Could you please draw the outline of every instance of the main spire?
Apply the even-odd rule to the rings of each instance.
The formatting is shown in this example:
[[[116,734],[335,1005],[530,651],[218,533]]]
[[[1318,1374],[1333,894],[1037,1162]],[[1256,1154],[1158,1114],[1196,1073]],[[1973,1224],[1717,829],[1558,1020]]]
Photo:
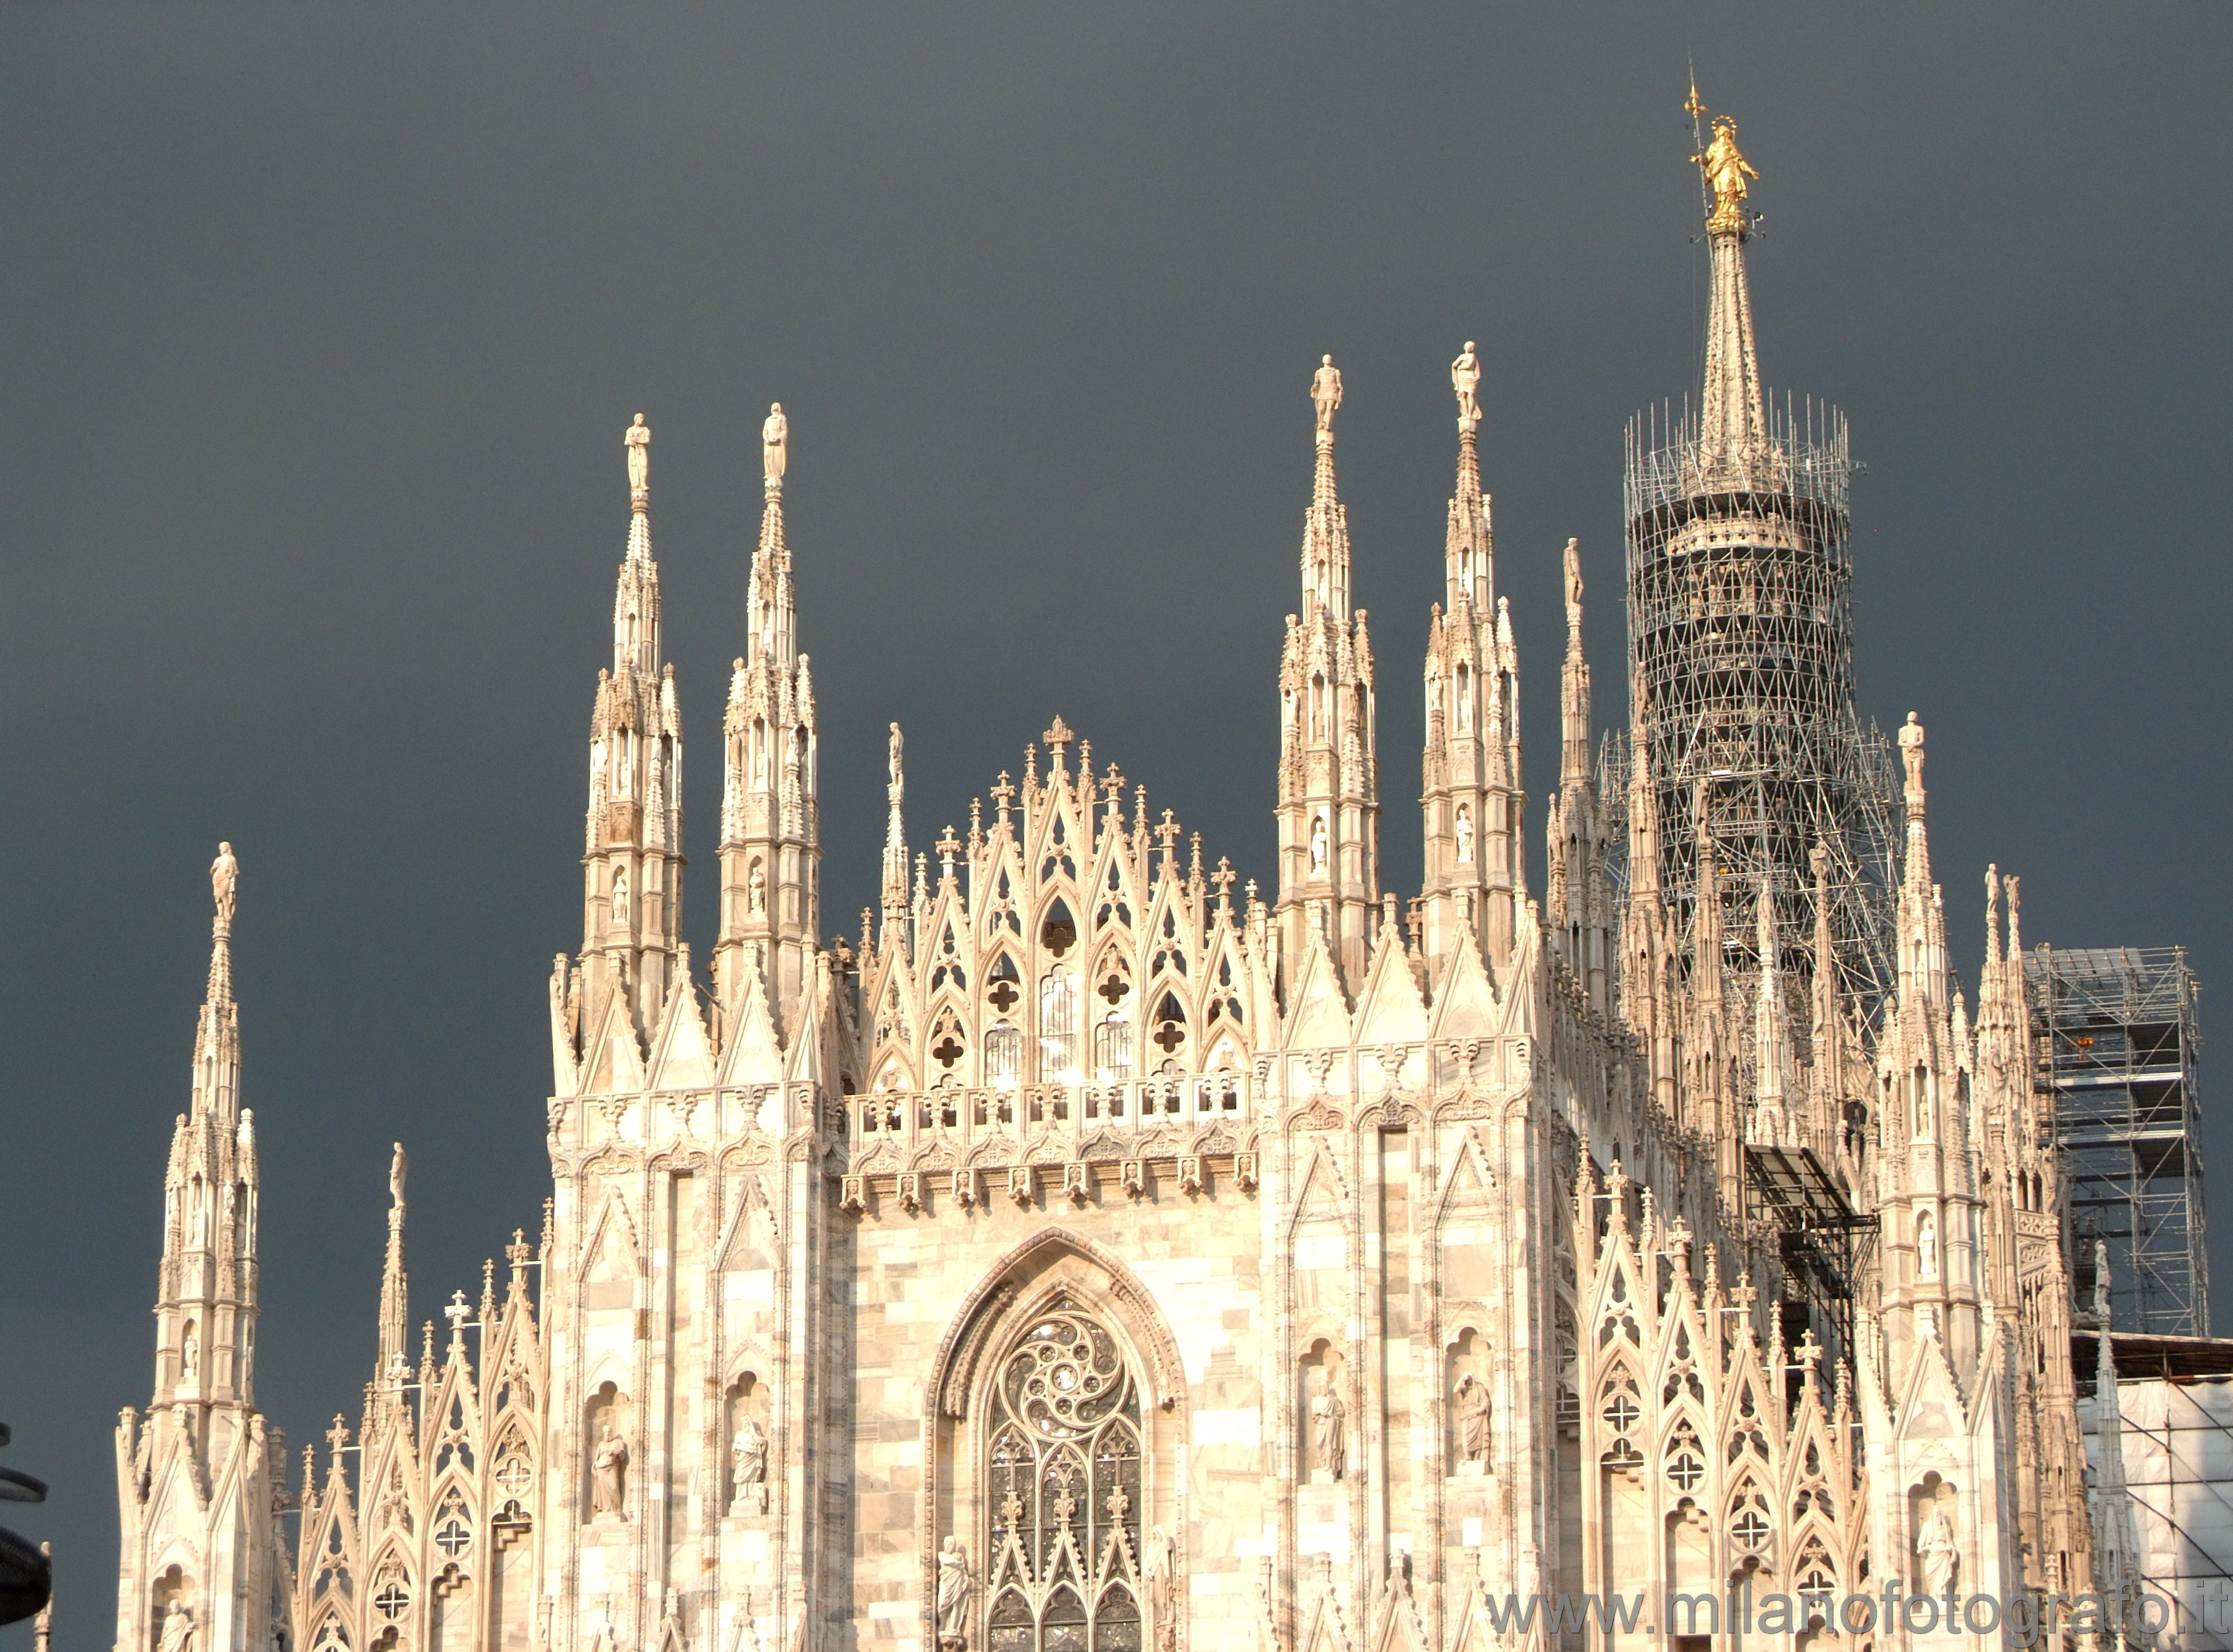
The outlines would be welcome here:
[[[1700,465],[1709,478],[1726,475],[1735,485],[1745,486],[1767,458],[1768,441],[1756,354],[1743,249],[1754,221],[1746,204],[1748,180],[1760,177],[1737,147],[1735,119],[1723,113],[1712,118],[1712,139],[1692,156],[1711,203],[1704,225],[1710,249],[1711,284],[1700,428]],[[1693,87],[1688,108],[1696,123],[1705,112]]]

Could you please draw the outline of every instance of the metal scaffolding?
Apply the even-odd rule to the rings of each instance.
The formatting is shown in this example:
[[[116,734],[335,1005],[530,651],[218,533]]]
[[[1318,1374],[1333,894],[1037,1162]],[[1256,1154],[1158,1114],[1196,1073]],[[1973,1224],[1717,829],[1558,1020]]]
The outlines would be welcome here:
[[[2095,1238],[2109,1246],[2113,1323],[2119,1331],[2207,1337],[2210,1330],[2196,1061],[2199,1044],[2195,1006],[2197,987],[2180,948],[2054,950],[2043,944],[2025,959],[2047,1127],[2060,1152],[2069,1188],[2074,1292],[2082,1310],[2093,1299]]]
[[[1894,984],[1892,920],[1903,824],[1898,765],[1885,736],[1859,724],[1854,709],[1848,440],[1843,415],[1819,403],[1769,405],[1766,444],[1739,464],[1702,452],[1691,413],[1663,406],[1637,417],[1625,433],[1626,589],[1631,695],[1651,769],[1660,820],[1660,881],[1688,969],[1694,929],[1698,800],[1703,798],[1723,901],[1724,973],[1732,998],[1748,1002],[1759,973],[1753,905],[1764,888],[1776,895],[1778,958],[1803,1048],[1813,961],[1814,881],[1809,859],[1817,841],[1830,846],[1830,914],[1842,994],[1873,1025]],[[1624,822],[1626,753],[1606,750],[1602,794]]]

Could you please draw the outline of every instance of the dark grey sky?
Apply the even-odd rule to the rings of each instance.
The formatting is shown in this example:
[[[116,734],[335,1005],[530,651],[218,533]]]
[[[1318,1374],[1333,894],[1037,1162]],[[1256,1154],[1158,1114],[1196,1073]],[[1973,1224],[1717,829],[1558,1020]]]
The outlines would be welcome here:
[[[0,18],[0,612],[6,628],[6,1154],[0,1409],[55,1499],[9,1523],[57,1542],[65,1643],[109,1639],[115,1525],[110,1426],[148,1395],[162,1170],[207,955],[207,862],[224,836],[244,865],[236,971],[264,1174],[262,1402],[298,1447],[357,1399],[371,1362],[388,1141],[412,1150],[413,1318],[425,1318],[541,1206],[549,959],[576,942],[585,730],[627,517],[620,432],[639,407],[654,426],[654,529],[689,736],[690,937],[710,941],[718,721],[758,512],[757,425],[778,397],[793,421],[788,513],[822,715],[826,913],[845,927],[876,888],[884,723],[907,723],[911,835],[922,845],[1059,712],[1246,873],[1268,874],[1276,656],[1310,478],[1309,371],[1328,349],[1347,375],[1338,462],[1383,684],[1388,881],[1416,886],[1416,676],[1455,456],[1446,363],[1464,338],[1481,341],[1483,461],[1521,643],[1533,805],[1555,775],[1559,545],[1581,536],[1601,725],[1623,706],[1618,438],[1629,411],[1695,382],[1703,272],[1682,102],[1689,49],[1708,103],[1738,114],[1768,224],[1750,265],[1766,377],[1845,406],[1869,474],[1855,491],[1859,692],[1868,714],[1930,726],[1933,850],[1964,972],[1977,963],[1986,860],[2023,874],[2028,940],[2188,946],[2206,983],[2233,981],[2222,823],[2228,811],[2224,384],[2232,9],[1606,8],[1570,18],[1461,7],[732,9],[447,7],[8,8]]]

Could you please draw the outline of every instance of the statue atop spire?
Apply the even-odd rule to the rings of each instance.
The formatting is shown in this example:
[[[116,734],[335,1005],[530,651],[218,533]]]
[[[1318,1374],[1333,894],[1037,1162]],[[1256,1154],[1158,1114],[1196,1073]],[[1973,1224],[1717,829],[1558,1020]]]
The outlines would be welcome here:
[[[1919,816],[1926,802],[1923,778],[1925,749],[1925,730],[1912,710],[1897,735],[1905,769],[1904,803],[1910,814]]]
[[[238,867],[229,842],[222,842],[210,869],[218,928],[228,934],[234,914]]]
[[[769,491],[779,491],[784,480],[787,461],[787,420],[779,402],[771,403],[770,413],[763,425],[763,445],[765,485]]]
[[[648,459],[650,434],[644,413],[639,412],[623,434],[631,497],[640,510],[648,504]]]
[[[1708,221],[1709,231],[1734,231],[1742,235],[1749,226],[1744,204],[1748,192],[1747,178],[1758,180],[1760,174],[1746,161],[1736,143],[1737,122],[1727,114],[1715,116],[1713,121],[1714,138],[1703,151],[1690,157],[1693,163],[1699,166],[1714,200],[1714,210]],[[1702,114],[1702,106],[1696,106],[1695,86],[1690,107]]]
[[[1323,436],[1331,436],[1333,413],[1340,406],[1343,393],[1341,373],[1332,365],[1331,354],[1322,355],[1322,364],[1314,375],[1310,394],[1317,411],[1317,429]]]
[[[1580,635],[1583,618],[1582,602],[1585,588],[1579,564],[1578,538],[1570,537],[1566,545],[1563,556],[1565,580],[1565,603],[1570,641],[1578,642]]]
[[[884,926],[882,945],[889,946],[902,931],[908,904],[908,873],[903,822],[903,738],[900,724],[894,722],[889,726],[887,793],[889,808],[887,839],[884,855],[882,899]]]
[[[1480,417],[1475,392],[1481,374],[1474,341],[1467,341],[1462,350],[1451,365],[1451,380],[1459,410],[1458,420],[1461,431],[1468,433],[1477,426]]]

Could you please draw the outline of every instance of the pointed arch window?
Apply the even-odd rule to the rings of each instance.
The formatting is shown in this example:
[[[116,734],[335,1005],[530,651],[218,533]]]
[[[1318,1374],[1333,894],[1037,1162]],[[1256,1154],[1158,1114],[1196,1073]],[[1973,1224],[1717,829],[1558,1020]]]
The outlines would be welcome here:
[[[1123,1083],[1131,1076],[1134,1064],[1132,1028],[1129,1019],[1122,1011],[1113,1011],[1095,1025],[1094,1062],[1097,1081],[1103,1083]]]
[[[1075,975],[1058,968],[1042,978],[1040,998],[1040,1078],[1048,1083],[1067,1082],[1075,1076],[1077,1063],[1077,991]]]
[[[1139,1652],[1143,1644],[1141,1598],[1142,1425],[1139,1389],[1115,1336],[1078,1304],[1064,1297],[1029,1324],[999,1368],[987,1433],[987,1638],[990,1652]]]
[[[996,1085],[1012,1087],[1019,1076],[1021,1050],[1021,1035],[1012,1023],[1003,1018],[996,1022],[986,1031],[984,1041],[986,1075],[988,1081]]]

